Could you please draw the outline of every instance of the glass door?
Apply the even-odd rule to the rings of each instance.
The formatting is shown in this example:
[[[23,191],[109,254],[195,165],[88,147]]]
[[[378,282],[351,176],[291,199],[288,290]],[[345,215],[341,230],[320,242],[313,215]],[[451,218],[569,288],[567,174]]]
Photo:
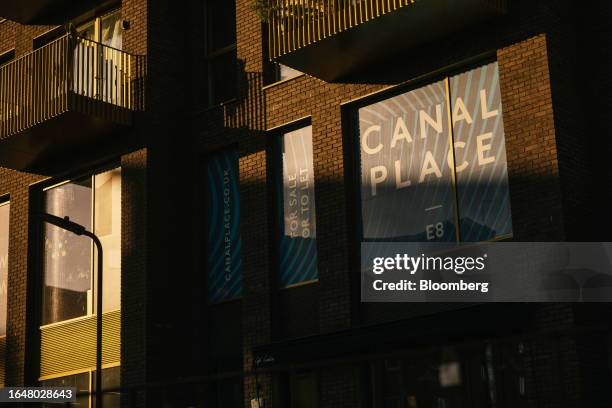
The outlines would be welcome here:
[[[129,68],[121,51],[122,45],[122,38],[121,15],[119,9],[81,25],[77,30],[79,37],[75,47],[74,70],[74,89],[77,94],[119,105],[123,103],[126,72]]]
[[[77,30],[80,39],[75,39],[76,43],[74,54],[74,88],[75,93],[92,98],[97,97],[97,87],[96,78],[97,68],[96,47],[95,43],[97,36],[97,27],[96,20],[86,23]]]
[[[124,55],[121,51],[122,47],[122,37],[121,16],[119,11],[115,11],[100,18],[100,35],[99,42],[105,46],[101,54],[102,86],[102,92],[101,99],[106,102],[118,105],[123,105],[124,94],[126,82],[122,79],[125,78],[127,67],[124,60]]]

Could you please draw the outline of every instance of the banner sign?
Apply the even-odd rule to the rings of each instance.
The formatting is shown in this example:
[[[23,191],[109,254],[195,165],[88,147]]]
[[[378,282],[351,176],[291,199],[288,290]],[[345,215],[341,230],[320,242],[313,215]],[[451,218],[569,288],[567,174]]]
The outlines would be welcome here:
[[[494,63],[471,71],[358,109],[361,165],[361,187],[363,238],[367,241],[443,242],[484,240],[511,233],[511,220],[507,179],[505,144],[497,64]],[[460,230],[456,231],[459,218]]]
[[[507,174],[507,166],[504,129],[499,81],[498,63],[494,63],[451,78],[450,85],[453,106],[452,110],[456,176],[461,238],[462,241],[475,242],[487,240],[512,233],[510,201]]]
[[[282,288],[318,279],[317,270],[315,193],[312,136],[312,127],[309,126],[284,134],[282,138],[282,165],[283,169],[282,184],[283,229],[280,241],[280,284]]]
[[[207,217],[208,233],[207,252],[208,274],[208,292],[210,302],[218,302],[235,298],[242,295],[242,277],[240,251],[241,247],[240,228],[239,171],[238,158],[236,152],[224,152],[210,159],[207,164],[207,200],[208,206]]]
[[[612,301],[612,243],[493,242],[465,244],[443,243],[376,243],[361,243],[361,265],[362,277],[361,300],[367,302],[607,302]]]

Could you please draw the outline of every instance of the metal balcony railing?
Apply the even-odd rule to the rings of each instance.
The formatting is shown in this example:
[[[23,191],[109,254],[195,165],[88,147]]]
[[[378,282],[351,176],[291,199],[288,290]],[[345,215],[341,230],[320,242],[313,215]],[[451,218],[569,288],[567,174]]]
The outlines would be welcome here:
[[[140,111],[144,109],[144,82],[146,71],[146,56],[131,54],[87,39],[66,35],[50,43],[1,67],[0,68],[0,140],[16,134],[70,110],[74,110],[100,116],[104,119],[113,120],[113,110],[123,110]],[[111,108],[101,108],[102,104]]]
[[[416,0],[270,0],[268,11],[268,29],[270,57],[273,59],[349,29],[404,7],[414,4]]]

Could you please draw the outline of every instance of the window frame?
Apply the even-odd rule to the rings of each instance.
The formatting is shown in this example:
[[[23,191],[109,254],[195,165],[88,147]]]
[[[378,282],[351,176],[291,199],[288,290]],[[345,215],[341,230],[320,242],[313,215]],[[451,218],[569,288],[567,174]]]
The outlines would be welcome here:
[[[86,367],[86,368],[75,370],[62,372],[40,377],[38,378],[38,382],[40,386],[44,386],[43,383],[50,380],[54,380],[84,374],[88,374],[88,382],[89,386],[88,388],[89,392],[88,399],[89,404],[88,405],[89,408],[93,407],[95,400],[95,379],[96,367]],[[114,363],[109,363],[101,365],[102,371],[110,369],[117,368],[121,369],[121,362],[116,362]],[[121,383],[121,374],[120,376],[120,385]]]
[[[412,91],[417,90],[437,82],[449,80],[453,77],[498,61],[495,53],[490,52],[416,78],[400,84],[391,86],[341,104],[343,136],[345,147],[345,175],[349,213],[349,217],[353,220],[353,247],[357,254],[361,253],[360,248],[361,242],[368,242],[364,238],[361,194],[362,190],[361,181],[361,166],[362,162],[359,129],[359,109],[363,108]],[[456,226],[459,232],[459,212],[457,194],[456,170],[453,170],[452,185],[454,195],[452,199],[455,206]],[[512,233],[498,236],[482,242],[494,242],[505,241],[514,239],[514,231]],[[468,242],[457,239],[451,242]],[[451,135],[455,138],[451,128]],[[453,149],[453,162],[455,153]]]
[[[84,315],[45,324],[43,321],[45,302],[44,292],[45,288],[45,251],[44,244],[46,223],[38,219],[37,228],[33,231],[34,235],[32,242],[36,245],[37,273],[36,282],[38,296],[37,307],[38,322],[37,327],[38,331],[51,327],[67,324],[91,318],[97,315],[96,305],[97,293],[96,285],[98,270],[97,272],[96,258],[97,254],[94,243],[90,242],[91,253],[90,257],[91,273],[90,279],[92,295],[87,306],[88,312]],[[42,181],[33,185],[36,202],[34,207],[41,213],[46,212],[45,205],[45,193],[55,188],[74,182],[87,179],[91,179],[92,199],[90,212],[92,229],[95,229],[95,213],[96,209],[95,200],[95,176],[117,169],[122,170],[121,163],[116,160],[105,165],[71,175]],[[121,302],[119,302],[119,308],[103,311],[103,315],[121,310]],[[31,211],[30,216],[35,216]]]
[[[214,0],[206,0],[204,4],[204,21],[205,25],[204,36],[204,57],[206,69],[206,99],[205,104],[208,109],[225,105],[234,101],[238,98],[239,91],[238,84],[238,60],[237,55],[233,59],[236,71],[236,78],[232,85],[232,96],[228,99],[219,101],[215,101],[216,95],[214,76],[214,62],[233,53],[237,53],[237,32],[236,9],[236,0],[229,1],[234,7],[234,21],[233,30],[236,35],[235,41],[219,48],[213,48],[212,41],[213,36],[211,32],[212,27],[209,23],[209,17],[212,12],[210,6]]]
[[[120,6],[118,7],[112,7],[103,11],[103,12],[98,13],[92,17],[84,20],[78,23],[75,27],[78,33],[84,29],[87,25],[93,24],[95,37],[92,41],[102,44],[102,32],[101,28],[103,19],[113,14],[118,13],[121,20],[122,18],[122,10]],[[121,46],[120,50],[123,48]]]
[[[2,67],[12,62],[15,58],[16,54],[16,50],[15,48],[11,48],[4,51],[0,52],[0,67]]]
[[[271,217],[271,226],[272,242],[276,243],[272,249],[273,268],[272,287],[279,291],[286,290],[297,287],[307,285],[317,284],[319,280],[318,274],[319,270],[318,259],[317,262],[317,278],[285,286],[281,286],[281,259],[282,255],[280,245],[284,223],[283,188],[283,164],[282,157],[283,137],[288,133],[308,127],[313,128],[312,119],[311,115],[284,124],[268,130],[269,138],[269,142],[267,150],[268,161],[267,165],[268,173],[269,197],[271,197],[270,211]],[[315,223],[317,222],[316,191],[316,169],[314,161],[314,151],[313,154],[313,177],[315,189],[314,205],[315,217]],[[315,235],[316,254],[319,255],[318,245],[318,241]]]

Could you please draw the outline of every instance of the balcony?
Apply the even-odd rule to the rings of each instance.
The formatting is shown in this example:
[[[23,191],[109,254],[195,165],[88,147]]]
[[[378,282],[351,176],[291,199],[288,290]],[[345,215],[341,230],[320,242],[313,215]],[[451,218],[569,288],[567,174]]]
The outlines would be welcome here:
[[[146,58],[109,47],[93,41],[67,35],[1,67],[0,72],[0,166],[21,170],[45,172],[59,162],[88,157],[99,157],[130,145],[133,140],[127,134],[132,124],[135,112],[144,111],[144,91],[146,68]]]
[[[81,0],[77,1],[71,0],[12,0],[8,1],[0,1],[0,16],[22,24],[53,25],[62,24],[100,5],[104,4],[105,0]]]
[[[270,0],[267,15],[270,59],[329,82],[335,82],[354,77],[355,73],[370,70],[386,58],[450,34],[462,28],[505,12],[506,0]]]

